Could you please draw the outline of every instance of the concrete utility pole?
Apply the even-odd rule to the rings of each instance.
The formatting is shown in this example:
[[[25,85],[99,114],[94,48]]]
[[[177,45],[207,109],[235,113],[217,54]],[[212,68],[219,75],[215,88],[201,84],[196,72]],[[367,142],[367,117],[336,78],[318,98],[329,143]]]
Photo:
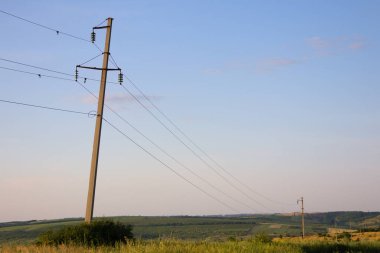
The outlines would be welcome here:
[[[93,214],[96,184],[98,161],[100,144],[102,123],[106,85],[110,47],[111,33],[112,24],[113,18],[108,18],[107,26],[103,27],[98,27],[95,29],[106,29],[106,36],[104,52],[101,78],[98,102],[96,125],[94,137],[93,150],[92,155],[90,176],[89,181],[89,185],[87,201],[86,209],[85,222],[90,223],[93,218]]]
[[[302,233],[302,237],[303,239],[305,235],[304,224],[304,200],[302,196],[301,198],[297,200],[297,204],[301,203],[301,217]]]

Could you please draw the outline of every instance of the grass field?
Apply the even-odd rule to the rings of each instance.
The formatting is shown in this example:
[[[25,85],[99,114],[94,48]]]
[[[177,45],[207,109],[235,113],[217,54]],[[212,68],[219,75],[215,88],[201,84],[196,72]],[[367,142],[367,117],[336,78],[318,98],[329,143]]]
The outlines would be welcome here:
[[[137,243],[114,247],[86,248],[82,247],[65,245],[57,247],[44,246],[39,248],[32,243],[39,234],[48,230],[56,230],[69,225],[79,224],[83,219],[74,218],[70,219],[34,221],[0,223],[0,253],[17,252],[49,252],[53,253],[60,252],[147,252],[232,252],[264,252],[268,253],[275,252],[336,253],[345,252],[380,253],[380,232],[353,233],[349,240],[332,235],[327,235],[328,229],[339,220],[338,228],[345,229],[351,228],[359,230],[364,227],[369,228],[380,228],[380,213],[352,212],[336,212],[323,214],[307,215],[306,220],[306,231],[309,236],[305,240],[301,240],[298,236],[300,232],[300,217],[289,215],[252,215],[230,216],[200,216],[196,217],[188,216],[156,217],[133,216],[117,217],[110,217],[116,221],[134,225],[133,233],[137,239]],[[253,239],[259,232],[274,238],[271,243],[260,243]]]
[[[238,238],[251,236],[259,232],[264,232],[273,236],[285,235],[283,236],[299,235],[300,231],[300,226],[299,217],[291,217],[271,215],[255,215],[255,216],[227,217],[222,216],[208,217],[192,217],[188,216],[166,217],[146,217],[140,216],[114,217],[111,219],[127,224],[132,224],[134,227],[133,231],[137,239],[144,239],[171,238],[186,240],[221,240],[227,239],[231,237]],[[48,230],[55,230],[65,226],[77,224],[83,221],[82,219],[65,219],[63,220],[23,222],[0,225],[0,243],[5,242],[15,242],[20,243],[29,242],[33,240],[41,233]],[[307,228],[307,232],[313,234],[326,232],[327,225],[315,224]]]
[[[45,246],[39,247],[31,245],[28,246],[24,245],[19,246],[15,245],[4,245],[0,246],[0,251],[3,253],[17,252],[22,253],[46,253],[70,253],[89,252],[110,253],[114,252],[137,253],[177,253],[181,252],[186,253],[229,253],[233,252],[240,253],[273,253],[277,252],[286,253],[357,253],[376,253],[380,252],[380,242],[347,242],[343,243],[323,242],[317,242],[313,241],[286,243],[282,242],[268,243],[260,243],[248,240],[238,241],[232,241],[216,242],[204,241],[198,242],[194,241],[174,240],[153,240],[155,241],[138,242],[134,244],[122,245],[114,247],[108,247],[88,248],[76,246],[68,246],[64,245],[56,247]]]
[[[281,237],[296,236],[300,235],[300,217],[289,215],[281,215],[269,214],[267,215],[216,216],[185,216],[157,217],[135,216],[109,217],[116,221],[119,221],[125,224],[132,224],[134,227],[133,231],[137,239],[147,239],[170,238],[185,240],[214,240],[219,241],[231,238],[248,238],[260,232],[263,232],[273,237]],[[309,214],[306,218],[306,233],[309,235],[317,235],[326,234],[328,228],[334,226],[339,219],[338,227],[343,228],[349,228],[360,229],[364,227],[380,227],[380,213],[354,212],[335,212],[333,213],[327,213]],[[66,226],[80,223],[84,219],[75,218],[71,219],[51,220],[16,222],[0,223],[0,244],[6,242],[26,243],[32,241],[40,234],[48,230],[55,230]]]

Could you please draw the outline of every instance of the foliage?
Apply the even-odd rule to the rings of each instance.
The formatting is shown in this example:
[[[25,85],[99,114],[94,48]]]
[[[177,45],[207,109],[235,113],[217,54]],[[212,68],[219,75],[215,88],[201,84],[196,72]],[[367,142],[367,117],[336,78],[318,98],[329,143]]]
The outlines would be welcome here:
[[[133,239],[132,226],[130,225],[125,225],[119,222],[114,222],[110,220],[96,220],[88,224],[86,223],[82,223],[78,225],[68,226],[56,231],[50,230],[41,234],[36,241],[37,245],[53,245],[55,246],[63,244],[70,245],[93,246],[107,245],[108,246],[114,246],[118,243],[126,243],[128,239]]]
[[[272,242],[272,238],[267,234],[263,232],[260,232],[256,234],[253,238],[254,242],[261,243],[270,243]]]
[[[322,253],[320,252],[327,253],[380,253],[380,244],[375,242],[341,242],[337,243],[327,242],[320,242],[316,243],[308,243],[300,244],[303,253]]]
[[[352,237],[352,235],[348,232],[345,232],[338,234],[337,238],[339,239],[343,239],[345,241],[350,241]]]
[[[89,247],[70,245],[61,245],[57,246],[43,245],[38,246],[34,245],[25,246],[15,245],[0,245],[0,252],[5,253],[17,252],[40,253],[84,253],[138,253],[199,253],[229,253],[233,252],[246,253],[320,253],[376,253],[380,252],[380,242],[342,242],[338,243],[332,242],[322,242],[318,241],[283,243],[282,242],[262,243],[249,240],[235,241],[223,241],[219,242],[211,241],[168,240],[154,240],[152,241],[137,241],[132,244],[118,244],[114,246]]]
[[[265,231],[269,236],[274,237],[281,235],[284,237],[299,236],[300,228],[300,217],[289,215],[257,214],[253,215],[225,216],[172,216],[168,217],[152,216],[148,217],[144,216],[134,216],[112,217],[113,221],[118,221],[124,224],[133,224],[133,233],[136,238],[145,239],[172,238],[183,240],[203,240],[206,238],[209,240],[224,240],[230,237],[241,238],[249,238],[261,231]],[[70,219],[50,220],[39,220],[19,222],[0,223],[0,244],[9,242],[22,243],[28,243],[33,241],[42,233],[49,230],[57,230],[63,227],[80,224],[83,219],[69,218]],[[307,216],[306,234],[310,235],[325,234],[329,226],[328,224],[318,222],[319,218],[322,221],[325,216],[329,219],[333,219],[339,215],[339,224],[348,223],[352,220],[352,229],[357,229],[360,231],[364,224],[370,225],[377,228],[380,224],[380,219],[374,218],[380,215],[380,213],[355,212],[351,213],[340,212],[340,213],[311,214]],[[375,239],[371,236],[370,240]],[[352,240],[358,239],[353,237]]]
[[[192,253],[229,253],[233,252],[246,253],[302,253],[301,249],[296,245],[279,244],[279,243],[268,244],[258,243],[250,241],[224,241],[220,242],[200,241],[170,240],[155,240],[151,241],[137,241],[132,244],[119,244],[114,247],[104,246],[95,248],[93,247],[88,247],[68,245],[61,245],[57,247],[53,246],[4,246],[2,250],[0,245],[0,252],[5,253],[18,252],[41,253],[84,253],[82,252],[91,253],[143,253]]]

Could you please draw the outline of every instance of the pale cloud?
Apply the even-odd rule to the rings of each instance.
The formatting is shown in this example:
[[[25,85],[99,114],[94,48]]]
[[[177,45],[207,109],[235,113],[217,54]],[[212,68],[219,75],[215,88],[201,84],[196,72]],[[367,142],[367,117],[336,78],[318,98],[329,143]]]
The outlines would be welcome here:
[[[327,39],[322,39],[321,37],[315,36],[314,37],[308,38],[307,41],[309,45],[315,49],[320,50],[325,49],[331,47],[331,41],[325,40]]]
[[[203,70],[202,69],[202,73],[208,75],[219,75],[225,72],[223,69],[219,68],[207,68]]]
[[[357,42],[353,42],[349,45],[348,46],[349,49],[353,50],[357,50],[361,49],[365,47],[365,43],[363,41],[359,41]]]
[[[354,37],[340,36],[327,38],[323,38],[318,36],[314,36],[306,39],[306,43],[312,48],[317,55],[322,56],[326,56],[343,52],[349,50],[359,50],[364,48],[365,46],[364,40],[362,38]]]
[[[287,58],[270,58],[258,62],[256,65],[256,71],[259,72],[268,72],[292,65],[297,64],[301,61],[299,61],[296,60]]]
[[[302,56],[278,57],[269,57],[249,63],[241,60],[233,60],[220,64],[219,67],[212,67],[202,70],[202,73],[208,75],[221,75],[233,71],[242,71],[259,73],[267,73],[279,70],[293,65],[305,63],[317,57],[321,57],[334,55],[351,51],[357,51],[365,48],[366,44],[363,38],[358,36],[341,36],[329,37],[313,36],[305,39],[308,48],[307,53]]]

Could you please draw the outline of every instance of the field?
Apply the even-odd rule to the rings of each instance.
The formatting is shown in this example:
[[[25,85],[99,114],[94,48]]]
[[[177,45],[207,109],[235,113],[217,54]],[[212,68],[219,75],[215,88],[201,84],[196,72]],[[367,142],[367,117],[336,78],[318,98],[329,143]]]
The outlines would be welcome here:
[[[113,247],[86,248],[78,246],[68,246],[64,245],[56,247],[47,246],[19,245],[4,245],[0,246],[0,252],[5,253],[17,252],[22,253],[63,253],[74,252],[72,253],[89,252],[110,253],[114,252],[137,253],[172,253],[176,252],[191,253],[191,252],[198,253],[204,252],[213,253],[228,253],[232,252],[243,253],[247,252],[254,253],[273,253],[277,252],[286,253],[315,253],[319,252],[328,253],[360,253],[376,253],[380,252],[380,242],[342,242],[338,243],[324,242],[316,242],[312,241],[287,243],[283,242],[265,243],[256,242],[251,240],[215,242],[203,241],[163,240],[155,240],[153,241],[141,242]]]
[[[0,223],[0,252],[132,252],[259,252],[357,252],[380,252],[380,232],[362,232],[366,230],[377,230],[380,226],[380,213],[354,212],[335,212],[329,213],[308,214],[305,219],[307,238],[300,240],[300,216],[275,214],[267,215],[212,216],[188,216],[154,217],[134,216],[110,217],[114,220],[134,226],[133,232],[138,240],[133,244],[123,245],[113,248],[85,248],[66,245],[57,247],[37,247],[32,243],[40,233],[49,230],[55,230],[69,225],[78,224],[84,220],[78,218],[55,220],[31,221]],[[350,229],[356,230],[349,238],[343,237],[339,234],[328,234],[327,232]],[[272,242],[263,242],[257,239],[259,235],[265,235]],[[335,230],[330,228],[337,226]]]

